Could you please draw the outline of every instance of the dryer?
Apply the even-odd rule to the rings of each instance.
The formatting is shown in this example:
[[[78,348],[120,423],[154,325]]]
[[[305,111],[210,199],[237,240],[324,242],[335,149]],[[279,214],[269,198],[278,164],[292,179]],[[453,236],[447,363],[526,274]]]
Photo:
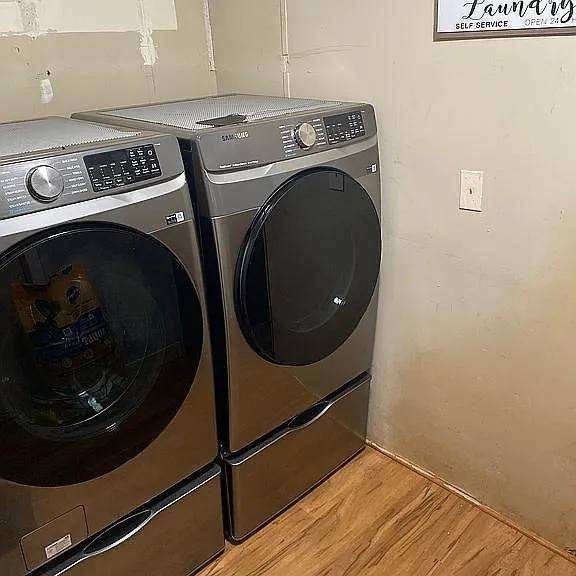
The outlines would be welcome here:
[[[227,471],[231,538],[241,540],[363,447],[366,433],[367,404],[377,308],[377,289],[381,251],[379,162],[375,114],[371,105],[263,96],[231,95],[220,97],[80,114],[79,117],[143,129],[160,129],[178,136],[202,230],[202,247],[209,294],[221,422],[221,447]]]
[[[195,474],[199,474],[199,486],[211,485],[199,524],[207,535],[196,562],[201,563],[220,551],[223,545],[219,492],[220,472],[213,465],[217,452],[211,349],[194,217],[177,142],[173,137],[58,118],[0,124],[0,573],[18,576],[37,570],[185,480],[192,494]],[[141,525],[135,521],[119,524],[101,540],[98,554],[115,547],[151,521],[141,514]]]

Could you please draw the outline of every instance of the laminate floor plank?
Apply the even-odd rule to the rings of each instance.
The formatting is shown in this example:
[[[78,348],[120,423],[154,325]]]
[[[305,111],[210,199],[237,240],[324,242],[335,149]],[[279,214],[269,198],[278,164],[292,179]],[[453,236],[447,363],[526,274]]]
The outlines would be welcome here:
[[[480,514],[468,528],[448,557],[439,565],[435,575],[466,576],[572,576],[576,575],[576,566],[515,530],[486,514]]]
[[[228,547],[222,556],[201,572],[199,576],[531,576],[576,576],[576,565],[495,519],[471,504],[389,458],[368,448],[358,457],[278,518],[241,545]]]
[[[324,543],[325,552],[314,564],[314,569],[304,566],[301,574],[328,574],[336,576],[395,574],[424,576],[451,551],[477,512],[466,508],[463,503],[455,503],[435,487],[426,486],[422,490],[408,493],[405,500],[401,500],[393,515],[384,514],[371,520],[361,532],[346,529],[344,522],[330,534],[328,542]]]

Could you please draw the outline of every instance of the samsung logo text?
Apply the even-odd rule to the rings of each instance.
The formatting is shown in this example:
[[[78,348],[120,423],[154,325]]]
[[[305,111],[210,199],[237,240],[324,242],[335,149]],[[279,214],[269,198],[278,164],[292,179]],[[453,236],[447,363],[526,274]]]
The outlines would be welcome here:
[[[222,140],[223,142],[227,142],[235,140],[241,140],[249,138],[249,133],[246,131],[242,131],[244,132],[239,132],[235,133],[222,135]]]

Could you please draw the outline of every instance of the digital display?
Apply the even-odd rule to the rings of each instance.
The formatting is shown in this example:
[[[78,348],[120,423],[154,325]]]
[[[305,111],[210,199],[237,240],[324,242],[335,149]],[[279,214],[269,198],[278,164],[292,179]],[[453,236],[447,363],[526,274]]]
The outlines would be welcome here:
[[[85,156],[84,161],[93,187],[95,192],[100,192],[151,179],[162,175],[161,169],[154,146],[151,144],[133,148],[117,150],[93,155]]]
[[[365,136],[365,129],[362,114],[360,111],[327,117],[324,120],[329,144],[333,145],[338,143],[345,142],[360,137]]]

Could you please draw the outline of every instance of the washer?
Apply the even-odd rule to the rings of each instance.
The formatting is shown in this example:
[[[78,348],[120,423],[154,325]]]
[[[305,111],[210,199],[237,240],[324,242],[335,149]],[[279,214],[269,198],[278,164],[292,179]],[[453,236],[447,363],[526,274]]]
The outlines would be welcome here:
[[[220,472],[213,465],[217,451],[211,351],[194,217],[177,142],[175,137],[108,127],[70,119],[51,118],[0,125],[0,522],[0,573],[19,576],[41,567],[185,480],[192,494],[194,474],[215,486],[204,510],[214,521],[204,556],[214,556],[223,546],[219,492]],[[138,531],[140,525],[133,520],[108,533],[101,553]]]
[[[262,96],[230,95],[221,97],[87,113],[78,117],[143,129],[158,129],[178,136],[201,225],[204,262],[209,291],[221,420],[221,447],[228,471],[232,539],[240,540],[364,446],[367,402],[377,307],[377,288],[381,253],[379,161],[375,115],[371,105]],[[274,464],[261,454],[272,454],[262,447],[279,433],[284,446],[287,431],[304,430],[336,411],[330,408],[359,386],[352,419],[342,424],[355,439],[349,445],[324,430],[325,445],[318,444],[336,457],[316,466],[313,454],[295,461],[301,481],[288,488],[282,456],[299,451],[286,448],[275,456]],[[267,507],[253,490],[272,495]]]

